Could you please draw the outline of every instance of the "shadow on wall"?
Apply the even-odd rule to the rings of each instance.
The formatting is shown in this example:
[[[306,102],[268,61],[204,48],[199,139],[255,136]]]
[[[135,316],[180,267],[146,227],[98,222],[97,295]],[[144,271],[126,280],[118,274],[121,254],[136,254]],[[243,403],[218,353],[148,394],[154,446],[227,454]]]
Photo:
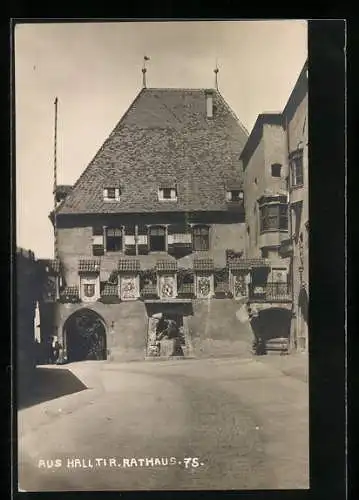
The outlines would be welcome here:
[[[198,301],[194,303],[194,316],[189,318],[189,327],[194,356],[198,358],[217,357],[247,357],[251,355],[252,344],[254,339],[252,330],[249,322],[245,323],[241,323],[236,315],[243,305],[230,299],[213,299],[209,302],[203,301]]]
[[[32,374],[25,378],[21,377],[18,381],[17,402],[17,410],[26,408],[51,400],[70,394],[82,391],[88,388],[69,370],[61,368],[40,368],[38,367],[34,369]]]

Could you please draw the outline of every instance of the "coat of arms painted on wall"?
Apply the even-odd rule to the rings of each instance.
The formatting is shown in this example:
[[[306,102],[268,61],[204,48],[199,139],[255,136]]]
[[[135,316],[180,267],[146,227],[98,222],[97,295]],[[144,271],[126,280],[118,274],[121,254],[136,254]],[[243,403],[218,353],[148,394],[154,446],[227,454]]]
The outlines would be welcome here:
[[[197,296],[200,298],[207,298],[211,296],[212,287],[211,286],[211,277],[209,276],[200,276],[202,277],[198,277],[197,288]]]
[[[122,277],[121,280],[121,299],[124,300],[134,300],[137,298],[138,294],[138,287],[137,280],[135,276],[131,277]]]
[[[175,277],[173,276],[162,276],[160,282],[160,297],[166,299],[173,298],[176,296]]]

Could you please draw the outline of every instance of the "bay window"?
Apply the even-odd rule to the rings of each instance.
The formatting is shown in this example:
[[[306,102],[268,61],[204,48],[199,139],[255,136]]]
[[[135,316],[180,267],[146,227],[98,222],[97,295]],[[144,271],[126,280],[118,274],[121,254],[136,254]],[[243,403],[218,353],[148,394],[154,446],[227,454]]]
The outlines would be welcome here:
[[[288,229],[288,209],[286,204],[280,203],[272,203],[260,206],[260,232],[275,231],[284,231]]]

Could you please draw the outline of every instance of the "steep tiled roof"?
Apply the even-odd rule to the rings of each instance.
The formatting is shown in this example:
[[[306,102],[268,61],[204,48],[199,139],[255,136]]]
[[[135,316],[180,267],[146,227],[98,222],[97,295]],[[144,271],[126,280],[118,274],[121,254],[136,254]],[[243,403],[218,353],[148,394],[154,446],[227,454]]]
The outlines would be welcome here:
[[[107,213],[210,210],[226,210],[225,181],[241,183],[242,175],[239,157],[246,141],[248,134],[218,91],[213,91],[214,118],[206,118],[205,89],[143,89],[105,142],[58,209],[58,214]],[[177,201],[164,203],[158,200],[158,187],[169,184],[170,188],[175,183],[177,187]],[[117,185],[121,184],[121,201],[103,202],[103,188]]]

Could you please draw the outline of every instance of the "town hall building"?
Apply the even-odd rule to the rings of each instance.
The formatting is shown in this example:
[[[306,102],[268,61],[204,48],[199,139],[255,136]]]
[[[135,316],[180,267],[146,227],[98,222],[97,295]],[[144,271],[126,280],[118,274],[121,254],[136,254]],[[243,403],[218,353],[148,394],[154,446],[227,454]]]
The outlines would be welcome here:
[[[64,359],[71,362],[86,359],[133,360],[180,355],[186,357],[242,355],[248,349],[257,333],[255,321],[239,321],[241,309],[276,309],[270,336],[289,338],[292,303],[290,276],[290,258],[280,257],[279,250],[288,236],[288,190],[286,184],[285,134],[280,115],[260,116],[250,135],[217,89],[180,89],[148,88],[144,86],[74,186],[56,186],[56,207],[50,216],[54,225],[57,259],[43,262],[47,273],[46,302],[51,309],[52,324],[46,328],[61,341]],[[272,157],[264,160],[270,164],[271,178],[259,167],[264,161],[263,151],[270,151],[265,142],[280,144]],[[170,331],[180,339],[174,352]]]

